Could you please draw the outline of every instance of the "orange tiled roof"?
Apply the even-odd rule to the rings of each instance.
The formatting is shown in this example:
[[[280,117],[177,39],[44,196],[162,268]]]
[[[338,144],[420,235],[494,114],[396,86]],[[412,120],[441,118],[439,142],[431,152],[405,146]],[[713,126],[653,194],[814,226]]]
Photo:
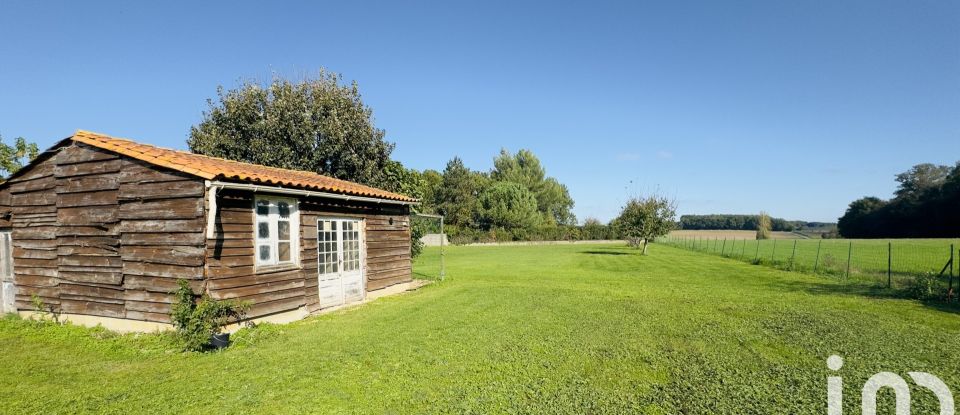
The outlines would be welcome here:
[[[334,193],[409,202],[415,202],[416,200],[403,195],[347,181],[324,176],[311,172],[270,167],[206,156],[178,150],[167,149],[87,131],[79,130],[70,138],[75,141],[117,153],[152,164],[200,177],[209,180],[226,180],[285,187],[301,188]]]

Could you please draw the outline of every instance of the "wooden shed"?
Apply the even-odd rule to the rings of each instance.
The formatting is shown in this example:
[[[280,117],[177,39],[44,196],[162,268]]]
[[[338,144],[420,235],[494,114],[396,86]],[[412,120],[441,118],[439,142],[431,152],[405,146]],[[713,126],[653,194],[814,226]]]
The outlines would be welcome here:
[[[250,318],[290,321],[311,313],[407,289],[411,281],[409,211],[414,198],[308,172],[267,167],[161,148],[80,130],[48,150],[0,185],[0,274],[3,312],[31,313],[35,297],[78,324],[101,324],[117,330],[148,330],[169,327],[170,294],[179,278],[189,280],[197,292],[203,291],[218,299],[241,299],[251,303]]]

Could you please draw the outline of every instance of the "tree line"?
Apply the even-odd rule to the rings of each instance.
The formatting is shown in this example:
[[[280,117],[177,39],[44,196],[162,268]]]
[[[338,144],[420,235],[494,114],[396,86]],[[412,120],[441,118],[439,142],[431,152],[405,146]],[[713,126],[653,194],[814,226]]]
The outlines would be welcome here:
[[[850,203],[844,215],[839,219],[838,230],[841,236],[848,238],[931,238],[960,236],[960,216],[957,212],[960,201],[960,161],[953,166],[939,165],[928,163],[915,165],[907,171],[894,176],[898,185],[893,198],[886,200],[874,196],[860,198]]]
[[[697,230],[759,230],[760,215],[724,214],[710,214],[708,215],[681,215],[679,223],[680,229]],[[780,218],[770,218],[771,225],[770,230],[777,231],[790,232],[804,227],[808,223],[803,221],[790,221]]]
[[[459,242],[519,240],[606,239],[617,237],[609,226],[594,219],[579,227],[572,211],[574,203],[566,186],[547,174],[539,159],[529,150],[521,149],[514,154],[504,149],[493,160],[491,171],[476,171],[466,167],[460,157],[453,157],[442,171],[411,169],[390,157],[396,145],[387,141],[385,131],[375,126],[372,109],[365,105],[356,82],[347,83],[337,74],[321,70],[319,76],[298,81],[276,78],[267,84],[249,81],[234,89],[217,88],[217,99],[209,100],[201,122],[191,128],[187,145],[196,153],[276,167],[309,171],[373,186],[407,195],[422,200],[413,213],[444,214],[449,236]],[[429,229],[415,222],[412,236],[416,254],[418,237]]]

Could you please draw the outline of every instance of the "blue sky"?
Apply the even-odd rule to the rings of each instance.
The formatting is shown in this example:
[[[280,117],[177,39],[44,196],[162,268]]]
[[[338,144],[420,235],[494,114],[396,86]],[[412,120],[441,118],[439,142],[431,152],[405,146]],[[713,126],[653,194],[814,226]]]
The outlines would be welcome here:
[[[534,150],[551,174],[570,187],[578,217],[613,218],[628,195],[658,190],[676,198],[681,213],[749,213],[766,210],[781,218],[833,221],[851,200],[866,195],[891,196],[895,174],[921,162],[952,164],[960,159],[960,2],[821,1],[817,2],[744,1],[584,3],[456,2],[414,3],[326,2],[165,2],[161,4],[6,1],[0,4],[0,133],[7,139],[21,135],[46,146],[80,128],[183,149],[190,126],[199,121],[218,84],[232,88],[240,79],[308,76],[322,66],[358,81],[378,124],[397,145],[394,157],[410,167],[440,169],[456,154],[472,168],[487,171],[500,148]]]

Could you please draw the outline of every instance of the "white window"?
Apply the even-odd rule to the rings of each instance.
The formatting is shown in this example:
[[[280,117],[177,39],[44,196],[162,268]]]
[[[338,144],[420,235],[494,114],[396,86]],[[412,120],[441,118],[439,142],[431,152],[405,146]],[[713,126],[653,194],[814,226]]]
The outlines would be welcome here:
[[[296,200],[292,199],[267,197],[257,197],[255,203],[255,254],[257,266],[291,265],[298,263],[299,224],[299,217]]]

